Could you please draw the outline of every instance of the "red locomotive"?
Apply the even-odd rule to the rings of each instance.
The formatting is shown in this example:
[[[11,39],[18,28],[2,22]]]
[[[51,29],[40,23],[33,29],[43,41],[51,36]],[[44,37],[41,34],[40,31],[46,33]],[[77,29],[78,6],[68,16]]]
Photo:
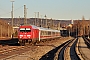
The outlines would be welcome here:
[[[40,27],[38,27],[33,25],[27,26],[23,25],[19,27],[18,36],[19,42],[22,46],[22,44],[25,45],[25,43],[30,42],[28,43],[33,42],[34,42],[34,43],[38,41],[40,41],[44,39],[55,38],[56,37],[60,37],[60,31],[58,30],[54,30],[46,28]]]

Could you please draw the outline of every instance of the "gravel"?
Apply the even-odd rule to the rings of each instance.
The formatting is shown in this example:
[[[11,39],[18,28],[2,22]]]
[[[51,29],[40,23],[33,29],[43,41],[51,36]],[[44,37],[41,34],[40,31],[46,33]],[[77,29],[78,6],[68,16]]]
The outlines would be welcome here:
[[[53,40],[49,41],[43,43],[43,42],[40,43],[35,46],[31,46],[29,51],[26,52],[21,54],[16,54],[12,56],[10,56],[4,59],[7,60],[38,60],[44,55],[53,49],[65,42],[71,39],[71,37],[63,37],[57,40]],[[47,57],[48,57],[48,56],[47,55]]]

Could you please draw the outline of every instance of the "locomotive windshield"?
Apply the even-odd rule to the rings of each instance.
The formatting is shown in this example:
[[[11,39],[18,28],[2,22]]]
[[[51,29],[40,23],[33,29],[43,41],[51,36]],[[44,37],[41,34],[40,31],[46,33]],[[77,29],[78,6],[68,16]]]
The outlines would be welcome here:
[[[31,32],[31,29],[29,28],[20,28],[20,32]]]

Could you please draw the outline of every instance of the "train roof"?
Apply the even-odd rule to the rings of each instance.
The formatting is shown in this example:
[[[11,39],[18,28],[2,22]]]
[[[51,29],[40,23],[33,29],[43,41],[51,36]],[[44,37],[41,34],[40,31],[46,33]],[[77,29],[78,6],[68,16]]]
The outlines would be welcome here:
[[[49,31],[56,32],[60,32],[60,30],[56,30],[49,28],[40,27],[33,25],[20,25],[23,26],[30,26],[34,29],[38,29],[42,31]]]
[[[41,30],[42,31],[49,31],[56,32],[60,32],[60,30],[56,30],[49,28],[38,27],[34,25],[30,25],[32,26],[32,28]]]

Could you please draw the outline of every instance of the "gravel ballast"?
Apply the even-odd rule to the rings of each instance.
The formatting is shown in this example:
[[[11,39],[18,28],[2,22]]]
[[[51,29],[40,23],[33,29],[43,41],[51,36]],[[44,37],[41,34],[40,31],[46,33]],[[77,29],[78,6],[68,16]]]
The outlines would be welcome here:
[[[16,54],[12,56],[10,56],[4,59],[7,60],[38,60],[44,55],[53,49],[57,47],[63,43],[73,38],[69,37],[61,37],[61,38],[57,40],[53,40],[49,41],[43,43],[43,42],[40,43],[35,46],[31,46],[29,51],[26,52],[21,54]],[[47,55],[47,57],[48,57],[48,56]]]

